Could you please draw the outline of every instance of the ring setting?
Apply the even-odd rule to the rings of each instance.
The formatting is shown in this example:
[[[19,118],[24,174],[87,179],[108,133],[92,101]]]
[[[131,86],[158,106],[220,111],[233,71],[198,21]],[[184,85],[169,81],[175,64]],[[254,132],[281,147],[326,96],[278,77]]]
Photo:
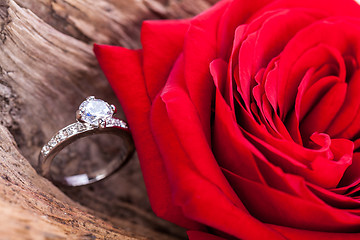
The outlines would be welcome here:
[[[96,99],[94,96],[90,96],[83,102],[80,104],[78,112],[77,110],[76,116],[77,120],[81,122],[86,122],[90,124],[91,125],[96,125],[100,127],[104,127],[105,121],[112,118],[112,117],[116,112],[116,108],[114,105],[110,105],[106,102],[100,99]]]
[[[76,122],[65,127],[57,132],[42,148],[39,155],[39,160],[37,170],[40,174],[57,183],[70,186],[77,186],[86,185],[100,180],[108,176],[123,166],[128,160],[134,151],[134,147],[127,123],[123,120],[114,117],[116,110],[115,106],[109,104],[101,99],[97,99],[93,96],[91,96],[81,103],[76,113]],[[62,176],[60,181],[53,178],[50,171],[52,161],[57,154],[65,147],[80,138],[99,133],[108,133],[117,135],[123,138],[127,145],[127,153],[123,154],[123,159],[117,159],[111,162],[108,166],[103,169],[98,170],[91,173],[82,174],[71,176]]]

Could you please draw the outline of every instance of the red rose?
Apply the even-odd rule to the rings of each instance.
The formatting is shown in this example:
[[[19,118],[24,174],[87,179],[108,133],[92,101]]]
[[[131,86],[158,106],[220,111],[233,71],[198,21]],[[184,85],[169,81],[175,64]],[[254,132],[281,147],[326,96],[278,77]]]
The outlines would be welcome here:
[[[142,50],[135,51],[118,47],[95,45],[95,52],[101,66],[120,100],[132,130],[152,207],[159,216],[189,229],[189,239],[217,239],[234,237],[244,239],[360,239],[360,108],[360,6],[350,0],[283,0],[277,1],[255,0],[234,0],[220,2],[206,12],[190,20],[144,22],[142,30]]]

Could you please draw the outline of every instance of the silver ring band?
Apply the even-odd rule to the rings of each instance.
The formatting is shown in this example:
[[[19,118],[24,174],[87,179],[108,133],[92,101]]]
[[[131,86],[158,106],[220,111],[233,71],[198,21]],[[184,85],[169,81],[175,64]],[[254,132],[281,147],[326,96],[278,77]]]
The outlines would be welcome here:
[[[115,110],[114,106],[91,96],[84,101],[77,112],[77,122],[69,125],[59,131],[50,139],[48,143],[43,146],[39,155],[39,160],[37,168],[38,173],[58,184],[69,186],[79,186],[91,184],[107,177],[118,170],[125,165],[133,153],[135,149],[127,123],[125,121],[112,117],[116,110]],[[71,176],[61,176],[53,177],[50,170],[53,160],[58,153],[67,146],[77,140],[93,134],[107,134],[113,134],[121,137],[126,145],[126,152],[121,155],[121,159],[115,158],[103,168],[89,173],[85,173]],[[100,107],[104,107],[109,109],[105,109],[107,116],[96,116],[97,113],[91,115],[83,105],[85,103],[89,105],[96,100],[95,106],[100,103]],[[98,113],[103,113],[101,109],[97,109]]]

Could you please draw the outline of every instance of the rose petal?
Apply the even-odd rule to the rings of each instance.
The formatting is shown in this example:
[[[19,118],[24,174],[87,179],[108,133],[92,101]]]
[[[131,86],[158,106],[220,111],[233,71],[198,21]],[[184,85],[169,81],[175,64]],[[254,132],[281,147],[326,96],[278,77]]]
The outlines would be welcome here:
[[[189,27],[189,20],[168,20],[166,21],[144,21],[141,30],[141,41],[143,48],[143,67],[146,87],[151,101],[156,96],[164,85],[170,72],[171,68],[179,55],[182,52],[183,48],[185,34]]]
[[[248,179],[267,185],[268,184],[288,193],[292,194],[316,201],[316,199],[312,193],[305,189],[304,181],[301,178],[294,175],[290,176],[284,173],[280,168],[272,166],[272,164],[268,162],[258,149],[255,148],[242,134],[235,120],[232,116],[232,111],[226,104],[224,100],[221,96],[217,95],[216,101],[214,127],[214,153],[220,165],[226,169],[230,169],[236,174]],[[223,139],[228,139],[229,141],[223,141]],[[260,163],[261,169],[258,167]]]
[[[213,149],[214,154],[219,165],[228,169],[233,169],[236,173],[255,181],[264,182],[260,172],[253,158],[252,153],[248,150],[251,148],[250,144],[242,135],[239,129],[234,115],[230,107],[226,103],[220,92],[224,87],[224,83],[221,79],[226,78],[226,64],[222,59],[218,59],[212,62],[211,67],[216,89],[215,116],[214,122]],[[227,142],[223,140],[227,138]],[[245,161],[241,159],[246,159]]]
[[[294,8],[299,8],[319,10],[332,16],[344,16],[359,17],[360,6],[356,1],[350,0],[342,0],[340,5],[338,0],[315,0],[317,1],[309,0],[301,0],[303,1],[295,0],[280,0],[278,1],[273,1],[269,4],[265,5],[262,9],[254,14],[251,19],[253,19],[266,12],[276,9],[280,9],[285,8],[289,9]]]
[[[149,125],[148,118],[150,111],[150,102],[142,73],[141,53],[138,51],[134,51],[119,47],[100,45],[94,45],[94,51],[101,67],[119,99],[129,123],[136,147],[140,162],[151,205],[156,214],[168,220],[187,227],[195,227],[199,225],[191,221],[184,217],[180,209],[171,203],[171,194],[168,180],[162,159],[155,144]],[[133,81],[125,81],[122,79],[130,79]]]
[[[210,75],[209,66],[210,62],[215,58],[217,53],[216,51],[217,35],[219,20],[227,6],[227,1],[221,1],[212,8],[191,20],[190,25],[185,37],[184,47],[183,49],[185,66],[184,69],[184,73],[187,90],[193,104],[199,115],[203,130],[209,143],[211,142],[210,120],[211,106],[211,99],[213,98],[214,88],[213,82]]]
[[[322,200],[327,204],[338,209],[344,209],[345,211],[349,209],[355,209],[360,207],[360,201],[347,196],[335,193],[331,191],[310,183],[309,182],[308,187],[308,188]]]
[[[319,80],[312,85],[306,89],[302,90],[302,83],[299,88],[299,92],[303,90],[303,94],[302,96],[298,94],[297,98],[296,107],[296,112],[297,118],[299,122],[303,120],[304,118],[314,106],[316,106],[320,100],[324,98],[324,97],[330,90],[330,89],[334,88],[335,84],[339,82],[339,81],[338,77],[332,76],[328,76]],[[309,76],[310,80],[312,76]],[[310,75],[312,74],[310,71]]]
[[[302,80],[298,89],[298,92],[296,96],[295,103],[295,108],[290,115],[285,121],[286,126],[291,136],[294,141],[301,145],[303,145],[303,143],[299,127],[300,117],[301,117],[300,113],[301,111],[300,104],[301,102],[307,86],[311,80],[311,76],[312,76],[315,70],[314,68],[310,68],[310,69],[306,71],[305,75]]]
[[[229,3],[227,8],[224,12],[222,17],[219,23],[219,28],[218,32],[219,34],[217,47],[219,56],[225,60],[229,58],[231,46],[233,42],[235,30],[242,24],[246,23],[247,20],[252,14],[260,9],[267,4],[273,0],[264,0],[250,1],[238,0],[234,0]]]
[[[339,111],[339,114],[335,118],[329,127],[326,131],[332,136],[343,137],[339,134],[351,124],[358,113],[360,109],[360,94],[357,93],[360,88],[360,71],[356,71],[350,80],[348,85],[346,97],[345,101],[342,107]],[[357,128],[360,129],[360,126]],[[359,124],[354,124],[357,125]]]
[[[194,159],[190,159],[187,153],[184,152],[183,148],[177,140],[177,134],[174,130],[174,125],[167,119],[166,121],[167,111],[166,106],[160,98],[156,98],[153,104],[153,111],[157,115],[151,119],[152,127],[156,141],[159,145],[163,156],[165,160],[166,167],[172,186],[174,202],[181,207],[186,216],[197,221],[239,238],[248,239],[258,239],[262,238],[271,239],[282,239],[279,235],[249,215],[239,201],[234,203],[234,199],[229,198],[209,177],[211,174],[206,168],[200,169],[194,165]],[[242,228],[237,227],[239,222],[241,222]],[[164,120],[158,122],[159,117]],[[244,229],[250,230],[252,231],[244,231]]]
[[[239,82],[239,75],[236,73],[239,71],[238,58],[239,47],[244,37],[244,32],[246,31],[247,25],[242,25],[237,28],[236,27],[234,39],[233,44],[235,45],[233,46],[230,58],[228,70],[229,74],[228,78],[226,81],[227,88],[229,89],[228,91],[224,93],[222,91],[222,94],[227,102],[228,102],[229,106],[234,110],[233,94],[233,81],[238,82]],[[241,85],[237,85],[238,88]]]
[[[162,100],[165,104],[169,119],[172,125],[178,139],[184,151],[191,160],[188,164],[190,164],[200,172],[206,173],[206,176],[210,176],[212,178],[206,177],[221,189],[227,197],[235,203],[239,201],[223,175],[212,153],[211,148],[206,138],[197,112],[186,90],[183,70],[184,66],[184,58],[180,57],[175,65],[163,90],[160,96]]]
[[[360,154],[359,152],[355,152],[352,159],[352,164],[349,166],[344,174],[344,177],[341,179],[340,186],[350,186],[354,183],[358,183],[360,179],[360,175],[359,171],[360,167]]]
[[[190,240],[227,240],[225,239],[208,233],[197,231],[187,231],[187,232],[189,239]]]
[[[266,71],[264,75],[264,87],[266,96],[274,110],[275,111],[277,111],[278,107],[278,78],[279,68],[278,64],[280,56],[273,58],[269,64],[268,65]]]
[[[279,65],[278,86],[278,101],[280,116],[284,118],[293,104],[301,76],[298,75],[298,71],[292,73],[294,65],[305,52],[319,44],[319,43],[328,45],[338,50],[341,54],[349,52],[353,52],[354,55],[360,56],[360,31],[353,30],[360,27],[355,20],[349,21],[332,19],[333,21],[328,20],[326,21],[320,21],[302,30],[293,38],[289,42],[285,48],[280,59]],[[311,34],[311,38],[307,37]]]
[[[328,139],[329,142],[325,144],[318,150],[307,149],[294,143],[292,143],[273,138],[266,137],[266,139],[260,139],[247,132],[244,132],[250,141],[258,149],[274,164],[281,167],[286,172],[296,174],[302,176],[309,181],[324,187],[329,188],[336,186],[340,180],[347,167],[351,164],[351,160],[353,148],[353,145],[351,141],[342,138],[341,141],[332,140]],[[333,149],[331,147],[333,143],[336,149],[337,145],[342,146],[342,156],[335,161],[332,158],[331,154]]]
[[[347,83],[336,83],[322,98],[312,109],[300,124],[300,132],[302,133],[303,139],[307,139],[315,132],[324,132],[336,115],[340,109],[344,102],[346,95]]]
[[[237,84],[240,85],[241,92],[240,92],[245,104],[248,109],[250,102],[250,90],[254,85],[254,77],[259,68],[263,67],[273,58],[280,54],[287,42],[301,29],[312,23],[322,15],[316,12],[312,12],[305,10],[293,9],[287,10],[278,10],[266,13],[249,24],[248,31],[244,33],[248,37],[242,42],[239,53],[239,62],[241,63],[239,69],[239,74],[241,81]],[[272,36],[278,36],[275,38]]]
[[[356,240],[360,238],[360,233],[341,233],[327,232],[327,229],[323,232],[317,231],[312,231],[308,230],[291,228],[282,226],[272,225],[271,226],[272,228],[276,230],[283,235],[286,239],[297,240],[305,240],[303,239],[310,240],[338,240],[342,239],[351,240]]]
[[[321,231],[348,232],[357,231],[360,226],[360,216],[354,215],[342,210],[335,209],[325,204],[316,203],[297,197],[293,196],[263,185],[238,176],[227,170],[224,170],[224,172],[242,201],[243,201],[253,216],[260,220],[274,224],[302,229]]]

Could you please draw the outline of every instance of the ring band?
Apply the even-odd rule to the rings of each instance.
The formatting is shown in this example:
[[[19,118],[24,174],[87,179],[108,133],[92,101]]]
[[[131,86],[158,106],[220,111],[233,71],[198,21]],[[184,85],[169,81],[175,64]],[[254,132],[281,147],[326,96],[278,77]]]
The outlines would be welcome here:
[[[77,122],[69,125],[59,131],[50,139],[48,143],[43,146],[40,152],[37,169],[38,173],[58,184],[70,186],[79,186],[91,184],[107,177],[121,168],[128,162],[135,149],[127,123],[120,119],[113,117],[116,111],[114,106],[92,96],[90,96],[81,104],[76,114]],[[105,134],[103,133],[114,134],[122,138],[127,145],[126,152],[122,154],[122,159],[114,159],[103,168],[92,172],[69,176],[53,177],[50,170],[53,160],[58,153],[67,146],[77,140],[93,134]]]

